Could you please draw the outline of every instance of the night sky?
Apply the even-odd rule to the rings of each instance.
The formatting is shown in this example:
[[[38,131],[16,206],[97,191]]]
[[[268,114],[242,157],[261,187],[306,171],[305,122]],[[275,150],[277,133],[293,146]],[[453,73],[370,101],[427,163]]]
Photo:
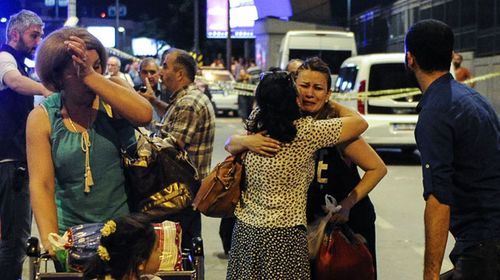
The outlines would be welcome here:
[[[182,48],[189,49],[193,46],[193,35],[194,25],[192,0],[120,0],[120,4],[127,5],[128,15],[122,19],[129,19],[142,22],[146,27],[141,34],[136,35],[166,40],[171,45]],[[79,17],[99,17],[102,12],[107,12],[107,7],[115,5],[115,0],[77,0],[77,13]],[[213,53],[222,52],[225,48],[225,40],[205,40],[205,18],[206,0],[199,0],[200,10],[200,45],[202,49],[211,49]],[[6,17],[18,11],[24,5],[29,6],[36,2],[43,3],[44,0],[0,0],[0,17]],[[331,22],[321,22],[324,24],[341,25],[345,25],[346,21],[346,14],[347,0],[330,0],[332,13],[332,18]],[[354,15],[374,6],[381,4],[389,4],[395,2],[395,0],[351,0],[351,14]],[[236,53],[243,53],[243,40],[233,40],[233,48]],[[66,14],[66,8],[60,10],[59,14],[63,16]]]

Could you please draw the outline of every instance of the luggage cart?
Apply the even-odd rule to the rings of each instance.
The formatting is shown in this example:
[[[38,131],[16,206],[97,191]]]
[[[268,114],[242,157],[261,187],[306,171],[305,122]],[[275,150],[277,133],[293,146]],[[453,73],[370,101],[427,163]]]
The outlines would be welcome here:
[[[79,280],[83,279],[83,273],[73,272],[47,272],[48,262],[52,258],[46,253],[41,253],[41,247],[38,238],[32,236],[27,243],[27,255],[29,258],[29,280]],[[193,259],[183,260],[183,265],[190,270],[180,271],[162,271],[155,274],[163,280],[204,280],[204,259],[203,242],[201,237],[195,237],[193,240],[193,245],[190,256]]]

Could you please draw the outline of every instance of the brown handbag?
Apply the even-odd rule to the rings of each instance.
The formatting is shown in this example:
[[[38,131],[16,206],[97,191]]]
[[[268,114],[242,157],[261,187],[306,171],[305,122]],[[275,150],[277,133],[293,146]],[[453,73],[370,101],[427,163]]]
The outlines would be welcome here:
[[[244,182],[244,168],[242,162],[246,153],[241,153],[235,156],[228,156],[224,161],[220,163],[202,180],[200,188],[194,200],[193,205],[194,209],[198,210],[206,216],[222,218],[234,216],[234,210],[240,198],[242,188],[241,187]]]

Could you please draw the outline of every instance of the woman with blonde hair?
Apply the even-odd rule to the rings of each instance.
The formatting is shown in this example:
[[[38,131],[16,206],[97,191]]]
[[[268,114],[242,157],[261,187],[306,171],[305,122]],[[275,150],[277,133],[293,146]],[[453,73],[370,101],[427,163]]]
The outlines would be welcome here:
[[[120,147],[134,141],[134,131],[132,125],[146,125],[151,121],[152,109],[147,100],[140,96],[129,86],[118,79],[106,79],[103,75],[106,62],[106,50],[97,38],[84,29],[78,28],[63,28],[52,33],[41,43],[36,56],[36,70],[44,85],[55,92],[30,113],[27,126],[27,147],[31,201],[43,246],[53,254],[48,238],[49,233],[62,233],[70,226],[86,223],[102,222],[129,213],[125,188],[125,180],[120,162]]]

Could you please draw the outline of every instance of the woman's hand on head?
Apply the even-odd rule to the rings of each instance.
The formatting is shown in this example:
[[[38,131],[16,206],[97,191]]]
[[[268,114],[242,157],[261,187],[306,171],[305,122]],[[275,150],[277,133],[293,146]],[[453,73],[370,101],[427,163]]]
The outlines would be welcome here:
[[[81,38],[74,36],[70,36],[68,40],[64,42],[66,46],[68,51],[71,55],[73,62],[73,64],[77,72],[78,77],[81,79],[95,71],[91,63],[88,58],[86,44]]]
[[[256,134],[252,134],[247,136],[246,143],[246,147],[251,151],[267,157],[271,157],[275,155],[279,151],[281,143],[279,141],[272,138],[266,135],[267,133],[265,130]]]

